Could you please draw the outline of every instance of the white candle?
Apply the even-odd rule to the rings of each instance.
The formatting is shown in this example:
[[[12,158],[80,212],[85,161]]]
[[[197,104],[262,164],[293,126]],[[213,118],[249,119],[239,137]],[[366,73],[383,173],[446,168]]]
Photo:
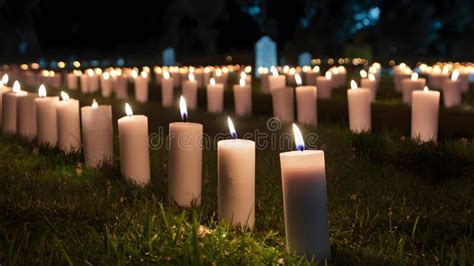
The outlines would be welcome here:
[[[312,125],[317,125],[317,90],[316,86],[300,86],[302,82],[300,75],[296,73],[295,80],[298,86],[295,88],[296,93],[297,113],[297,120],[301,123]]]
[[[458,70],[454,70],[451,76],[451,79],[444,79],[442,86],[443,98],[444,106],[449,108],[460,104],[461,102],[461,81],[458,80],[459,76],[459,72]]]
[[[357,84],[353,79],[351,82],[351,88],[347,91],[348,97],[349,124],[352,132],[357,133],[365,132],[371,130],[371,112],[370,93],[369,89],[363,88],[358,88]]]
[[[149,92],[148,85],[148,76],[147,72],[143,71],[140,75],[136,75],[134,76],[135,94],[135,99],[139,102],[143,103],[148,101],[148,90]]]
[[[30,141],[36,137],[37,133],[37,129],[36,110],[35,100],[38,95],[36,94],[28,93],[27,95],[18,97],[17,100],[18,130],[18,135]]]
[[[269,74],[268,79],[268,84],[270,91],[273,91],[275,89],[281,89],[286,87],[286,76],[284,75],[278,75],[278,72],[274,69],[271,76]]]
[[[413,73],[410,79],[403,79],[401,82],[402,94],[402,98],[404,103],[411,104],[412,92],[416,90],[422,90],[426,85],[426,79],[418,77],[418,73]]]
[[[324,77],[320,76],[317,77],[316,82],[318,90],[318,95],[317,95],[319,99],[330,99],[331,97],[333,87],[332,74],[330,71],[327,71]]]
[[[120,163],[122,175],[128,178],[133,182],[139,185],[143,186],[149,183],[150,179],[150,165],[148,139],[148,124],[147,117],[142,115],[134,115],[130,106],[126,102],[126,116],[119,119],[118,122],[120,153]]]
[[[229,117],[228,119],[229,127],[232,139],[228,140],[222,140],[218,142],[218,219],[238,227],[253,228],[255,219],[255,142],[250,140],[238,139],[235,129]]]
[[[169,189],[169,198],[170,202],[182,207],[200,206],[201,202],[202,158],[202,148],[203,128],[202,124],[187,122],[188,116],[185,99],[181,95],[180,102],[180,111],[183,122],[175,122],[169,124],[169,138],[170,142],[169,159],[169,175],[168,179]]]
[[[161,85],[162,105],[165,107],[170,107],[173,105],[174,85],[174,78],[170,77],[170,73],[166,71],[166,72],[163,73],[163,77],[161,80]]]
[[[72,73],[68,73],[66,77],[67,77],[67,87],[72,90],[74,90],[78,89],[78,77],[76,73],[74,72]]]
[[[3,133],[10,134],[17,134],[17,124],[18,116],[17,118],[18,102],[18,98],[27,96],[28,92],[21,90],[20,84],[18,81],[14,81],[12,92],[6,93],[3,97],[3,123],[2,127]]]
[[[3,82],[0,81],[0,128],[2,127],[3,115],[3,93],[4,87]]]
[[[269,73],[261,73],[260,76],[261,86],[264,93],[270,93],[269,79],[270,75]]]
[[[315,69],[304,72],[304,80],[306,85],[313,86],[317,86],[316,80],[319,75],[320,77],[319,67],[316,66]]]
[[[125,77],[121,74],[120,74],[116,76],[115,81],[115,86],[114,86],[116,98],[119,99],[127,99],[128,97],[128,81],[126,77]]]
[[[428,77],[428,82],[429,86],[433,89],[442,89],[443,84],[444,80],[449,79],[449,74],[445,71],[443,72],[432,72]]]
[[[40,145],[45,145],[50,147],[54,147],[57,145],[58,139],[57,116],[56,105],[59,101],[59,97],[56,96],[52,97],[46,97],[47,95],[46,89],[42,83],[38,91],[39,98],[35,99],[36,110],[37,130],[37,143]]]
[[[245,79],[241,78],[239,82],[239,84],[234,85],[233,88],[234,102],[235,112],[237,116],[241,116],[241,117],[250,115],[252,111],[252,94],[251,87],[247,85]]]
[[[224,86],[225,85],[216,83],[214,78],[210,78],[210,84],[207,85],[207,108],[208,112],[213,113],[219,113],[223,111],[224,91]]]
[[[90,91],[89,86],[89,75],[87,73],[83,73],[80,77],[81,91],[83,93],[88,93]]]
[[[75,152],[79,152],[81,147],[80,117],[79,101],[75,99],[70,99],[69,95],[61,90],[61,96],[62,100],[56,103],[57,118],[58,138],[58,145],[61,150],[67,153]]]
[[[361,81],[361,87],[369,89],[371,93],[371,102],[375,102],[378,88],[378,82],[376,79],[374,74],[370,73],[368,76],[368,78],[362,78]]]
[[[112,117],[112,110],[110,105],[98,105],[96,101],[94,100],[91,106],[86,106],[81,108],[81,115],[82,133],[84,145],[83,151],[85,164],[86,167],[94,168],[99,167],[105,164],[110,164],[113,160],[113,140]]]
[[[439,108],[440,92],[436,91],[428,90],[428,87],[426,87],[421,91],[412,91],[412,106],[411,129],[411,137],[416,140],[423,142],[434,141],[436,142],[437,138],[438,128],[438,118]]]
[[[183,81],[182,88],[182,94],[185,99],[186,99],[187,107],[192,110],[195,110],[197,107],[197,96],[198,84],[193,73],[192,72],[189,76],[188,80]]]
[[[286,88],[274,89],[272,91],[272,98],[273,116],[281,120],[281,122],[294,122],[294,92],[293,88],[285,87]]]
[[[304,143],[300,132],[297,126],[293,124],[296,145],[298,150],[288,152],[280,153],[280,159],[284,209],[286,240],[287,248],[288,252],[294,252],[300,255],[314,256],[316,260],[322,260],[326,258],[330,258],[331,253],[330,249],[326,184],[325,163],[325,159],[324,152],[319,150],[304,150]]]
[[[100,79],[101,87],[101,95],[104,97],[110,97],[112,93],[113,87],[113,80],[110,76],[110,72],[106,72],[102,74]]]
[[[88,83],[89,81],[88,88],[88,92],[90,93],[94,93],[98,91],[99,91],[100,86],[99,77],[100,76],[96,75],[93,69],[88,69],[87,73],[89,77],[88,78]]]

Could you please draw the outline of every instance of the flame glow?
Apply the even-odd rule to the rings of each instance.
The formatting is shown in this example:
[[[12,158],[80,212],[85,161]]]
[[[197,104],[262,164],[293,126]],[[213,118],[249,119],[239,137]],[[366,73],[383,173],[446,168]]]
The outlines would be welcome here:
[[[105,72],[103,75],[104,80],[107,80],[111,77],[110,76],[109,72]]]
[[[180,101],[179,105],[180,107],[180,111],[181,117],[184,122],[186,122],[188,118],[187,106],[185,98],[181,95],[180,97]]]
[[[326,71],[325,76],[326,79],[328,80],[332,79],[332,72],[330,71]]]
[[[99,106],[96,100],[94,98],[91,106],[91,107],[95,109],[99,107]]]
[[[368,79],[371,81],[375,81],[375,79],[376,79],[374,74],[370,73],[369,72]]]
[[[360,74],[361,78],[367,78],[367,72],[364,70],[360,70]]]
[[[125,111],[126,115],[130,117],[133,116],[133,112],[131,106],[127,103],[125,103]]]
[[[60,94],[63,101],[68,101],[70,98],[68,94],[66,92],[62,91],[61,90]]]
[[[452,73],[451,78],[452,81],[457,81],[460,73],[459,70],[455,69]]]
[[[1,82],[6,85],[8,83],[9,79],[9,78],[8,74],[4,74],[2,77]]]
[[[428,87],[426,85],[423,90],[424,93],[428,93],[429,91]]]
[[[189,81],[195,81],[195,75],[192,73],[191,72],[188,76]]]
[[[216,85],[216,82],[214,78],[211,78],[210,81],[210,85],[212,86]]]
[[[246,86],[246,82],[244,78],[241,78],[239,81],[240,87],[245,87]]]
[[[411,76],[411,80],[414,81],[416,81],[418,78],[418,73],[414,72]]]
[[[295,74],[295,80],[297,85],[300,86],[302,84],[302,80],[300,75],[298,74],[299,73]]]
[[[38,96],[41,97],[45,97],[47,96],[47,92],[45,87],[44,84],[41,84],[38,90]]]
[[[142,78],[147,78],[148,77],[148,73],[146,71],[142,71],[140,75],[141,75]]]
[[[231,119],[230,118],[229,116],[228,118],[228,123],[229,131],[231,135],[232,138],[235,139],[237,138],[237,134],[233,123]]]
[[[358,89],[358,86],[355,80],[351,80],[351,89]]]
[[[168,71],[164,71],[166,72],[163,72],[163,78],[165,79],[169,79],[170,77],[170,73]]]
[[[12,91],[15,93],[19,92],[21,91],[21,87],[19,81],[16,80],[13,85]]]
[[[278,77],[278,73],[275,67],[271,72],[272,72],[272,76],[274,77]]]
[[[301,131],[300,130],[297,125],[293,123],[293,131],[295,140],[296,148],[296,149],[300,151],[304,151],[305,147],[305,146]]]

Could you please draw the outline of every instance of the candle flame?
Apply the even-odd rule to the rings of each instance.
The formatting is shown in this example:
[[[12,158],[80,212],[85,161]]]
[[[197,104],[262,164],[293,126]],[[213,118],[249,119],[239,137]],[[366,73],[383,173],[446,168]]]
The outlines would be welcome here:
[[[296,149],[300,151],[304,151],[305,147],[305,146],[301,131],[300,130],[297,125],[293,123],[293,131],[295,140],[296,148]]]
[[[88,68],[87,73],[90,77],[94,76],[94,70],[93,69],[89,69]]]
[[[148,73],[146,71],[142,71],[141,73],[141,77],[143,78],[147,78],[148,77]]]
[[[276,69],[277,68],[273,68],[271,72],[272,72],[272,76],[274,77],[278,77],[278,73]]]
[[[418,73],[414,72],[411,76],[411,80],[414,81],[416,81],[418,78]]]
[[[41,84],[38,90],[38,93],[39,97],[45,97],[47,96],[47,92],[45,87],[44,84]]]
[[[91,106],[93,106],[91,107],[95,109],[99,107],[99,106],[96,100],[94,98]]]
[[[302,84],[302,80],[300,75],[298,74],[299,73],[295,74],[295,79],[296,83],[298,86]]]
[[[103,75],[104,80],[108,80],[110,77],[110,76],[109,72],[105,72]]]
[[[223,76],[222,75],[222,70],[219,68],[218,68],[215,73],[217,77]]]
[[[358,86],[355,80],[351,80],[351,89],[358,89]]]
[[[428,93],[429,91],[428,87],[426,85],[423,90],[424,93]]]
[[[180,98],[180,104],[179,102],[180,107],[180,111],[181,117],[184,122],[186,122],[188,118],[187,106],[185,98],[181,95]]]
[[[126,115],[130,117],[133,116],[133,112],[131,106],[127,103],[125,103],[125,111]]]
[[[12,91],[15,93],[19,92],[21,91],[21,87],[19,82],[20,81],[16,80],[13,85]]]
[[[325,78],[329,80],[330,79],[332,79],[332,72],[330,71],[326,71],[325,76]]]
[[[228,118],[228,123],[229,131],[231,135],[232,138],[235,139],[237,138],[237,134],[233,123],[231,119],[230,118],[229,116]]]
[[[195,81],[195,75],[192,73],[191,72],[188,76],[189,81]]]
[[[369,80],[371,81],[375,81],[375,79],[376,79],[374,74],[370,73],[368,76]]]
[[[245,87],[246,83],[245,78],[241,78],[239,81],[240,87]]]
[[[360,74],[361,78],[367,78],[367,72],[364,70],[360,70]]]
[[[138,74],[137,70],[133,69],[131,72],[131,74],[132,78],[136,78],[138,75]]]
[[[320,67],[318,66],[314,66],[312,70],[314,71],[312,72],[320,72]]]
[[[168,71],[164,71],[166,72],[163,72],[163,78],[165,79],[169,79],[170,77],[170,73]]]
[[[4,74],[2,77],[1,82],[6,85],[8,83],[9,79],[9,78],[8,74]]]
[[[61,90],[60,94],[63,101],[68,101],[70,98],[68,94],[66,92],[62,91]]]
[[[210,85],[212,86],[216,85],[216,82],[214,78],[211,78],[210,81]]]
[[[245,79],[247,75],[245,72],[241,72],[240,74],[240,78],[243,79]]]
[[[452,73],[451,78],[452,81],[457,81],[458,78],[460,73],[459,70],[455,69]]]

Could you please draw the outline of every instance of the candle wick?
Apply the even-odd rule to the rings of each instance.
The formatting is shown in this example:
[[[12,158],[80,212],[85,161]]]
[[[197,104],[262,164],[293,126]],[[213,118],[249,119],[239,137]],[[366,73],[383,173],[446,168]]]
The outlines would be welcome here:
[[[297,145],[296,149],[297,147],[297,150],[302,151],[304,151],[304,146],[302,145]]]
[[[237,138],[237,133],[236,132],[232,132],[231,135],[232,138],[235,139]]]
[[[183,121],[186,122],[187,122],[188,118],[187,114],[185,112],[182,117]]]

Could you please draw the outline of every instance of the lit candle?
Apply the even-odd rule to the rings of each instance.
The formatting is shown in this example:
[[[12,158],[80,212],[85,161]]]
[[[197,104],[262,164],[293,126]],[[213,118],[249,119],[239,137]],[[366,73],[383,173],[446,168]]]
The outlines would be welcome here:
[[[88,73],[85,72],[81,74],[80,78],[81,92],[84,93],[84,94],[89,92],[90,91],[89,87],[89,77]]]
[[[375,76],[373,73],[369,73],[367,78],[362,78],[361,81],[361,87],[369,89],[371,93],[371,102],[375,102],[378,88],[378,81],[377,81]]]
[[[317,87],[318,89],[318,93],[317,97],[320,99],[330,99],[331,97],[333,87],[332,74],[330,71],[326,71],[325,76],[318,76],[316,80]]]
[[[284,75],[279,75],[276,69],[277,68],[273,68],[271,76],[268,76],[268,84],[270,91],[273,91],[275,89],[279,89],[286,88],[286,76]]]
[[[76,71],[71,72],[73,73],[68,73],[66,77],[67,78],[66,83],[67,81],[67,88],[73,90],[79,89],[78,88],[78,75]]]
[[[10,87],[8,87],[9,78],[8,74],[5,73],[2,77],[1,82],[3,85],[2,90],[2,94],[4,94],[8,93],[12,91],[12,88]]]
[[[306,85],[313,86],[317,86],[316,80],[319,75],[320,77],[320,70],[319,66],[315,66],[315,67],[304,72],[304,82]]]
[[[272,89],[271,94],[272,92],[272,98],[273,116],[278,118],[282,122],[294,122],[294,92],[293,88],[289,87],[283,87],[285,88]]]
[[[300,75],[296,73],[295,78],[296,84],[298,85],[295,90],[296,92],[297,117],[297,120],[301,123],[313,125],[317,125],[317,90],[316,86],[301,86],[302,82]]]
[[[225,88],[225,86],[227,83],[227,77],[228,77],[227,73],[224,73],[221,68],[217,68],[214,74],[214,76],[216,83],[221,84],[223,84]]]
[[[443,68],[442,70],[439,68],[434,68],[432,72],[429,74],[428,78],[428,82],[429,86],[433,89],[442,89],[443,84],[444,80],[449,79],[449,69],[447,68]]]
[[[182,207],[200,206],[201,202],[202,158],[202,148],[203,128],[202,124],[188,122],[188,115],[185,98],[181,95],[180,100],[180,111],[183,122],[175,122],[169,124],[169,139],[170,143],[169,158],[169,176],[168,181],[169,187],[169,198],[170,202]]]
[[[197,107],[197,96],[198,84],[193,73],[190,73],[189,76],[188,80],[183,81],[182,88],[182,94],[185,99],[186,99],[187,107],[192,110],[195,110]]]
[[[401,84],[403,79],[409,79],[411,76],[412,72],[411,70],[406,64],[402,63],[400,65],[395,67],[394,69],[393,76],[393,80],[395,88],[396,91],[401,92],[402,90],[402,86]]]
[[[62,100],[56,103],[57,118],[58,138],[58,145],[61,150],[67,153],[75,152],[79,152],[81,147],[80,117],[79,101],[75,99],[70,99],[69,95],[65,92],[61,90],[61,96]]]
[[[170,77],[170,73],[167,71],[163,73],[163,77],[161,80],[161,85],[162,105],[165,107],[170,107],[173,105],[174,83],[174,78]]]
[[[38,95],[34,93],[28,93],[24,95],[17,98],[17,116],[18,122],[17,120],[18,126],[18,135],[30,141],[34,139],[37,135],[37,130],[36,109],[35,100]]]
[[[120,72],[116,72],[114,88],[115,92],[115,95],[117,99],[127,99],[128,97],[128,82],[127,78],[123,75],[122,71],[118,71]]]
[[[83,136],[84,148],[83,152],[84,156],[85,166],[93,168],[99,167],[105,164],[111,163],[113,159],[113,140],[112,117],[112,110],[110,105],[98,105],[94,98],[92,106],[86,106],[81,108],[82,136]]]
[[[208,112],[213,113],[219,113],[223,111],[224,91],[224,85],[222,84],[216,83],[215,79],[211,77],[210,82],[211,83],[207,85],[207,108]]]
[[[15,81],[13,85],[12,92],[6,93],[3,97],[3,122],[2,129],[4,133],[9,134],[17,134],[17,124],[18,116],[17,118],[18,102],[18,98],[27,96],[28,94],[27,92],[22,90],[19,82]]]
[[[449,108],[460,104],[461,102],[461,81],[458,80],[460,74],[458,70],[454,70],[452,74],[450,79],[444,79],[442,86],[443,98],[444,106]]]
[[[241,116],[241,117],[250,115],[252,111],[252,94],[251,87],[246,84],[245,77],[240,79],[239,84],[237,84],[233,86],[234,103],[235,112],[237,116]]]
[[[3,95],[4,85],[2,81],[0,81],[0,128],[2,127],[3,115]]]
[[[262,89],[264,93],[270,93],[269,80],[270,75],[267,68],[259,68],[258,70],[260,77],[260,81]]]
[[[411,137],[416,140],[423,142],[433,141],[437,142],[438,126],[438,118],[439,108],[440,92],[431,90],[426,87],[421,91],[412,91],[412,106],[411,129]]]
[[[97,75],[93,69],[88,69],[87,73],[89,77],[88,78],[89,83],[88,87],[89,93],[94,93],[98,91],[99,91],[100,86],[98,85],[100,84],[99,80],[99,76]]]
[[[365,88],[359,88],[356,82],[353,79],[351,82],[351,88],[347,91],[348,99],[349,123],[351,131],[355,133],[359,133],[369,131],[371,130],[371,111],[370,94],[370,90]]]
[[[56,105],[59,101],[59,96],[47,97],[46,87],[42,84],[38,90],[38,95],[39,97],[35,99],[36,110],[37,130],[37,143],[40,145],[45,145],[50,147],[54,147],[57,145],[58,139],[57,116]]]
[[[134,78],[135,92],[135,99],[139,102],[143,103],[148,101],[148,76],[147,72],[143,71],[140,75],[136,74],[136,72],[132,72]]]
[[[114,80],[110,77],[110,73],[108,72],[104,72],[101,76],[100,80],[101,88],[101,95],[104,97],[110,97],[112,93],[113,85]]]
[[[120,151],[120,166],[122,175],[128,178],[133,182],[139,185],[143,186],[149,183],[150,179],[150,165],[148,139],[148,121],[146,116],[142,115],[134,115],[130,106],[126,103],[125,107],[126,115],[118,120],[119,141]]]
[[[320,150],[305,150],[303,138],[300,131],[294,123],[293,128],[297,151],[293,151],[280,153],[280,157],[284,210],[286,239],[286,243],[288,252],[294,252],[300,255],[307,254],[309,257],[314,256],[316,260],[323,260],[331,255],[329,239],[328,210],[326,185],[325,162],[324,152]]]
[[[228,140],[222,140],[218,142],[218,220],[240,227],[253,229],[255,218],[255,142],[249,140],[237,139],[237,135],[232,121],[228,118],[229,129],[232,139]]]
[[[410,79],[404,79],[401,81],[402,93],[403,102],[409,104],[411,104],[412,92],[416,90],[422,90],[426,85],[426,79],[418,77],[418,73],[413,73]]]

